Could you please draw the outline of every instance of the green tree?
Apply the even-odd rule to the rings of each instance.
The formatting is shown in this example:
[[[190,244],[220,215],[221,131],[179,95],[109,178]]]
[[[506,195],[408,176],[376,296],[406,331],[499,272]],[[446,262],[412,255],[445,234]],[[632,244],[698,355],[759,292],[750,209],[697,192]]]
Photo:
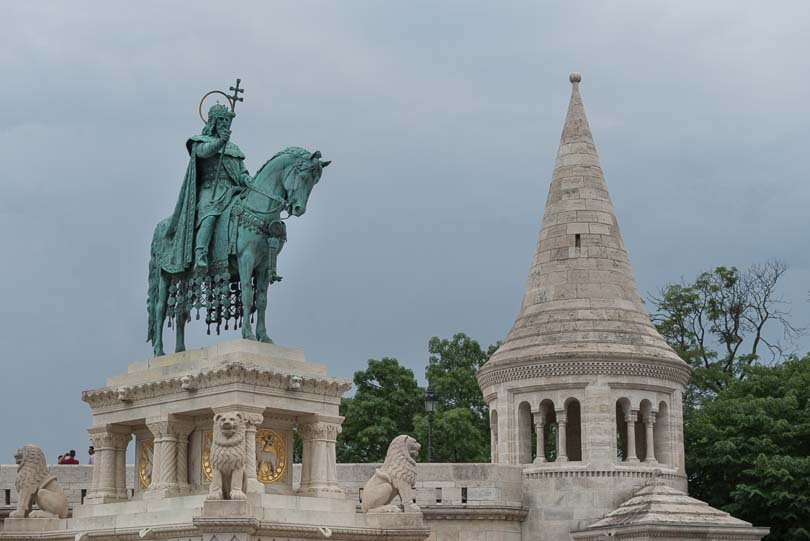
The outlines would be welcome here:
[[[355,372],[353,380],[357,391],[352,398],[344,399],[341,404],[341,414],[345,417],[342,433],[338,436],[337,457],[339,462],[379,462],[384,460],[388,446],[393,438],[401,434],[413,434],[413,420],[415,415],[423,410],[423,391],[419,387],[412,371],[402,366],[393,358],[384,358],[380,360],[370,359],[366,370]]]
[[[459,407],[446,410],[439,410],[436,414],[434,420],[432,444],[432,462],[464,463],[469,462],[489,462],[489,433],[481,430],[474,413],[469,409]],[[425,414],[416,416],[414,423],[414,435],[422,445],[420,454],[424,462],[427,456],[428,432],[428,420]]]
[[[712,399],[706,401],[690,415],[689,429],[685,444],[690,494],[756,525],[770,526],[772,530],[766,541],[810,541],[810,388],[810,354],[802,359],[792,358],[781,364],[770,366],[754,365],[742,367],[741,378],[731,382]]]
[[[481,393],[475,374],[495,351],[499,344],[492,345],[485,352],[478,342],[463,333],[457,333],[450,340],[433,337],[428,342],[429,360],[426,369],[426,378],[433,389],[437,402],[433,435],[433,462],[487,462],[490,456],[489,411]],[[416,436],[422,444],[422,457],[427,458],[427,418],[423,414],[415,422]]]
[[[659,332],[675,350],[693,369],[693,377],[684,403],[690,408],[715,395],[736,379],[743,377],[745,368],[760,359],[764,349],[775,359],[783,358],[785,351],[778,337],[782,336],[789,345],[796,337],[805,333],[805,329],[793,326],[789,319],[788,305],[779,292],[779,283],[787,269],[786,263],[774,260],[739,271],[736,267],[718,267],[710,272],[703,272],[691,283],[669,284],[652,298],[656,311],[651,317]]]

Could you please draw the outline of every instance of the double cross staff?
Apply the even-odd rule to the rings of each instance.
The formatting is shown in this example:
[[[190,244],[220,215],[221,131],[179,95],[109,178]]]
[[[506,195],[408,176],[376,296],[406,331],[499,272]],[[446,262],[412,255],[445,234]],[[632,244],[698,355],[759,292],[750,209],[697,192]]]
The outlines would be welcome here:
[[[244,89],[240,88],[241,79],[237,78],[235,87],[232,86],[228,89],[234,92],[232,96],[226,96],[229,100],[231,104],[231,109],[234,116],[235,116],[235,109],[236,103],[244,101],[244,97],[239,97],[239,93],[244,93]],[[220,151],[220,155],[215,176],[215,182],[213,190],[212,199],[216,200],[217,193],[219,182],[219,176],[223,159],[227,145],[227,141],[222,147]]]

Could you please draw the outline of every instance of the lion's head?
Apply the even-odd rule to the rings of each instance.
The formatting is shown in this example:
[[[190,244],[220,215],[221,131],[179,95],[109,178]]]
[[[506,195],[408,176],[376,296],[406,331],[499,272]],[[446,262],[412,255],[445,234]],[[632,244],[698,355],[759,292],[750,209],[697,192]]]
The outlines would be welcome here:
[[[42,482],[48,477],[48,470],[44,454],[38,446],[29,444],[18,449],[15,454],[15,461],[18,466],[18,471],[15,484],[16,491],[20,493],[23,488],[31,486],[39,487]]]
[[[224,413],[215,415],[214,420],[215,427],[214,434],[214,441],[221,446],[235,446],[244,443],[245,427],[244,419],[240,413]]]
[[[398,478],[406,480],[412,487],[415,482],[416,478],[416,463],[414,459],[419,453],[421,446],[415,438],[407,435],[400,435],[393,439],[389,446],[382,470]]]

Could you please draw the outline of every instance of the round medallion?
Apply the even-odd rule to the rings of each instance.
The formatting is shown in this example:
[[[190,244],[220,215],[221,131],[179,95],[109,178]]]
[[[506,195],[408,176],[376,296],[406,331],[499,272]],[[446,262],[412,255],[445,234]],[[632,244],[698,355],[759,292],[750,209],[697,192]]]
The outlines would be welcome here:
[[[287,444],[283,435],[271,429],[265,428],[257,429],[256,438],[256,447],[257,479],[261,482],[267,484],[279,481],[284,478],[287,466]]]

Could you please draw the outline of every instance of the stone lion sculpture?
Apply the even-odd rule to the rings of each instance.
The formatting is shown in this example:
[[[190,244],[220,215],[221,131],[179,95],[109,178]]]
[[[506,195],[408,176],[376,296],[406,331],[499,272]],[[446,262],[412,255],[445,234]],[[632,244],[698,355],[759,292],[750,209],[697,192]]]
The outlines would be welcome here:
[[[212,469],[212,479],[207,500],[246,500],[246,480],[245,470],[246,458],[246,448],[245,439],[246,429],[245,422],[241,414],[237,413],[227,413],[214,416],[214,427],[210,453],[210,461]]]
[[[15,485],[19,497],[16,509],[9,514],[9,518],[67,518],[68,512],[68,502],[64,493],[58,484],[55,476],[49,474],[44,455],[41,449],[34,445],[26,445],[16,451],[15,460],[18,467]],[[34,504],[38,506],[39,510],[31,511]]]
[[[413,437],[405,435],[399,435],[390,443],[385,460],[381,468],[376,469],[374,474],[367,482],[364,487],[362,497],[362,508],[364,512],[400,512],[400,507],[391,503],[398,494],[401,498],[403,510],[417,512],[421,509],[413,502],[416,478],[416,463],[414,459],[420,450],[421,446]]]

